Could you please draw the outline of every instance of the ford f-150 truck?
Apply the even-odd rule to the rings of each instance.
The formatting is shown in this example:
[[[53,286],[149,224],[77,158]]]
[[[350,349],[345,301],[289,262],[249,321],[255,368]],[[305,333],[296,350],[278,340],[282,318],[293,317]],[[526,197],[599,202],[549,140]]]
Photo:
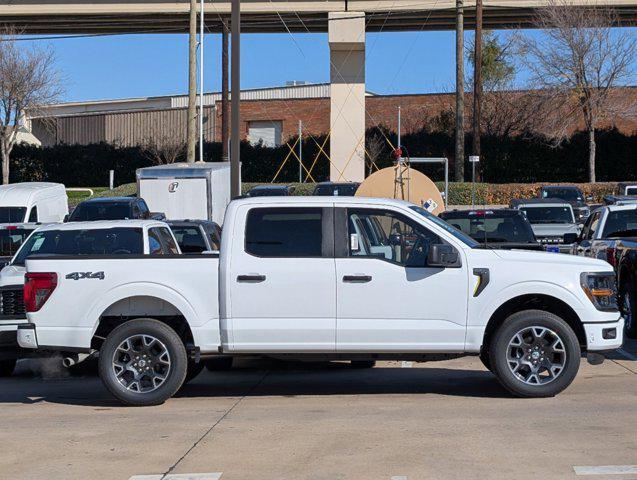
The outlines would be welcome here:
[[[623,322],[617,308],[614,271],[605,261],[539,252],[484,250],[476,241],[416,205],[396,200],[344,197],[263,197],[235,200],[228,205],[219,255],[108,257],[29,257],[24,292],[29,323],[20,326],[18,335],[20,346],[62,351],[99,352],[99,373],[109,392],[128,405],[152,405],[164,402],[182,387],[190,361],[220,356],[259,355],[284,358],[363,361],[390,359],[423,361],[477,354],[508,390],[522,397],[551,397],[570,385],[578,371],[582,350],[598,361],[598,352],[621,347]]]

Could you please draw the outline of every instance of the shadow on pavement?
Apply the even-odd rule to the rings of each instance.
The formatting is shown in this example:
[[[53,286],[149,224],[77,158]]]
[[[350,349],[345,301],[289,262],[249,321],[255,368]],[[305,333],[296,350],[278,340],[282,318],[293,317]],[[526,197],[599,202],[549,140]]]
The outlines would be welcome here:
[[[295,362],[280,362],[267,360],[239,366],[228,372],[209,372],[205,370],[195,379],[181,389],[176,398],[234,397],[246,395],[250,397],[269,396],[295,397],[300,396],[335,395],[422,394],[491,398],[512,398],[491,373],[486,371],[431,367],[423,368],[378,367],[371,369],[353,369],[348,364],[330,363],[311,364]],[[115,408],[121,406],[106,390],[96,375],[55,379],[32,378],[26,371],[9,379],[0,379],[0,403],[19,403],[30,404],[42,402],[87,406]]]

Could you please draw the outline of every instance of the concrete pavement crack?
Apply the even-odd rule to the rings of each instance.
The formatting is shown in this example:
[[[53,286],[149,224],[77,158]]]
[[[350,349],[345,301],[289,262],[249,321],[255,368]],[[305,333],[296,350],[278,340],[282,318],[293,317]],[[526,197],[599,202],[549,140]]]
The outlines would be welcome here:
[[[613,359],[610,359],[612,362],[616,364],[630,372],[634,374],[637,374],[637,371],[635,371],[628,367],[620,363]]]
[[[167,476],[171,474],[186,457],[216,428],[241,402],[261,385],[270,372],[266,370],[265,372],[258,381],[239,398],[232,405],[210,428],[193,443],[190,447],[162,476],[160,480],[165,480]]]

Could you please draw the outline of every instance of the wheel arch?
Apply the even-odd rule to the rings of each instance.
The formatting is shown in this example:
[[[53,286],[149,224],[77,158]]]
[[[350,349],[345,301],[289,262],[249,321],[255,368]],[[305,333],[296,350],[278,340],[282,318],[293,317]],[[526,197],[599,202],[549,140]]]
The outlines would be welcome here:
[[[495,310],[488,320],[484,333],[482,343],[482,348],[486,349],[498,328],[503,324],[509,316],[515,313],[526,310],[543,310],[554,314],[561,318],[572,328],[576,335],[579,343],[583,350],[586,348],[586,334],[581,320],[573,308],[563,300],[547,294],[527,294],[514,297],[506,301]]]

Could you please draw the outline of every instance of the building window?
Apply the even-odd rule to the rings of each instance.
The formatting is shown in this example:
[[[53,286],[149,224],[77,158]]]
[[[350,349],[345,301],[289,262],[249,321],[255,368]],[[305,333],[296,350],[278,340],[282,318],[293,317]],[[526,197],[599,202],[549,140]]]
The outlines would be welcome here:
[[[250,121],[248,124],[248,140],[252,145],[256,145],[260,143],[267,147],[274,147],[281,144],[282,121]]]

